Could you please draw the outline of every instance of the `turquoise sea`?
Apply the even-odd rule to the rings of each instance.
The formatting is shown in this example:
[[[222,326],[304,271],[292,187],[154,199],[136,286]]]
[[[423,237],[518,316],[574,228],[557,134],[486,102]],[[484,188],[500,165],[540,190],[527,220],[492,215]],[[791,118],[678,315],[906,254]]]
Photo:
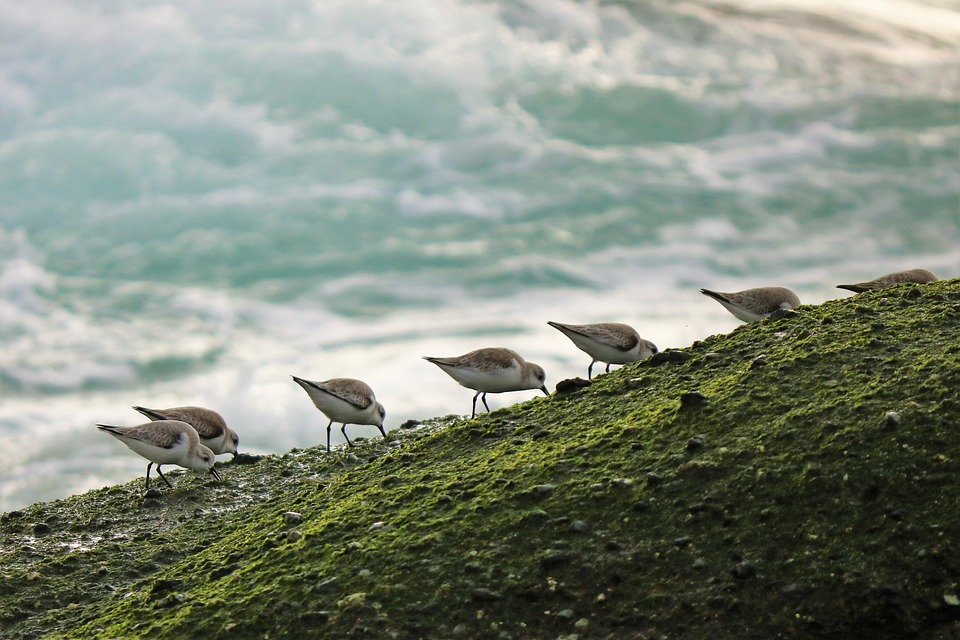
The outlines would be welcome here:
[[[808,304],[848,295],[833,285],[921,266],[947,278],[960,273],[960,3],[946,0],[654,0],[623,3],[592,0],[287,0],[220,3],[182,0],[33,0],[0,4],[0,512],[144,475],[145,461],[94,428],[94,423],[139,424],[131,404],[159,407],[198,404],[219,410],[240,435],[243,452],[280,452],[323,442],[326,421],[290,377],[357,377],[369,382],[386,408],[388,429],[414,418],[469,412],[471,395],[420,356],[455,355],[482,346],[509,346],[547,369],[548,384],[585,373],[589,358],[545,322],[627,322],[663,349],[733,329],[740,323],[697,289],[735,290],[762,285],[788,285]],[[494,408],[536,396],[533,391],[490,397]],[[351,436],[376,435],[374,427],[350,427]]]

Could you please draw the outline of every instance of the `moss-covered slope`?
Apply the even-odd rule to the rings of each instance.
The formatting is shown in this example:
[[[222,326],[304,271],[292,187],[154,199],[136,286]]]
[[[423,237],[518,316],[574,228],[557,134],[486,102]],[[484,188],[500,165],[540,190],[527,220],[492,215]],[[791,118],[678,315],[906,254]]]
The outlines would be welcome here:
[[[598,378],[591,387],[565,395],[538,399],[470,421],[450,418],[391,433],[387,443],[375,439],[330,456],[319,448],[268,458],[252,465],[224,465],[222,486],[190,474],[175,477],[175,487],[144,499],[140,481],[6,514],[0,520],[0,637],[209,638],[781,638],[960,639],[960,280],[858,295],[744,327]]]

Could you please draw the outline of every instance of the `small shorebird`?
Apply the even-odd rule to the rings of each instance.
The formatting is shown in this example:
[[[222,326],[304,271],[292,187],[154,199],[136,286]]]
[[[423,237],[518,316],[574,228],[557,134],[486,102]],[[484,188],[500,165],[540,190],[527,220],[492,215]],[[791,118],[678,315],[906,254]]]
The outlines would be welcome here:
[[[182,467],[199,471],[208,471],[220,482],[221,478],[215,467],[215,456],[212,450],[200,443],[199,437],[195,429],[188,423],[176,420],[159,420],[136,426],[127,427],[96,424],[97,428],[117,438],[132,450],[150,461],[147,467],[146,488],[149,489],[150,471],[154,463],[157,465],[157,473],[169,487],[173,487],[162,473],[160,468],[164,464],[175,464]]]
[[[789,289],[782,287],[761,287],[731,293],[718,292],[707,289],[700,289],[701,293],[715,299],[736,317],[746,322],[751,322],[767,316],[779,310],[788,310],[793,309],[801,304],[797,295]]]
[[[581,350],[591,356],[592,360],[588,368],[588,379],[592,379],[592,367],[597,362],[607,363],[605,371],[609,372],[610,364],[626,364],[644,359],[658,352],[657,347],[650,341],[641,338],[635,329],[628,325],[617,323],[602,323],[578,325],[548,321],[549,325],[561,331]]]
[[[471,419],[476,417],[476,401],[479,396],[488,412],[490,411],[486,401],[486,394],[531,389],[538,389],[549,395],[545,385],[545,372],[539,365],[525,361],[519,354],[507,348],[481,348],[457,357],[435,357],[423,356],[424,359],[437,365],[462,386],[477,391],[473,398]]]
[[[386,435],[383,425],[385,417],[385,408],[377,401],[373,391],[367,384],[359,380],[350,378],[336,378],[324,381],[312,381],[293,376],[291,377],[305,390],[315,405],[330,421],[327,427],[327,452],[331,450],[331,428],[334,422],[342,422],[341,430],[349,446],[353,446],[345,431],[347,424],[368,425],[377,426],[385,439]]]
[[[238,452],[239,439],[237,434],[227,426],[225,421],[221,415],[215,411],[201,407],[191,406],[177,407],[165,409],[151,409],[139,406],[132,406],[135,410],[152,420],[179,420],[187,423],[194,427],[198,434],[201,442],[216,454],[230,453],[236,456]]]
[[[922,284],[936,281],[939,279],[933,273],[925,269],[911,269],[892,273],[884,275],[872,280],[853,284],[843,284],[837,285],[837,288],[849,290],[857,293],[872,290],[880,289],[903,283],[918,283]]]

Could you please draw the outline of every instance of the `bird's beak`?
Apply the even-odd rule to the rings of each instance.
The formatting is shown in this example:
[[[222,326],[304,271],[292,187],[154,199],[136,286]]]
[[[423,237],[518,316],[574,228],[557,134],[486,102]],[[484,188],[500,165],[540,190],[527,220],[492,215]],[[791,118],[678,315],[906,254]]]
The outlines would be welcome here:
[[[551,395],[550,394],[545,385],[542,385],[540,388],[541,391],[547,396]]]
[[[211,467],[210,472],[217,480],[218,482],[222,482],[222,478],[215,467]]]

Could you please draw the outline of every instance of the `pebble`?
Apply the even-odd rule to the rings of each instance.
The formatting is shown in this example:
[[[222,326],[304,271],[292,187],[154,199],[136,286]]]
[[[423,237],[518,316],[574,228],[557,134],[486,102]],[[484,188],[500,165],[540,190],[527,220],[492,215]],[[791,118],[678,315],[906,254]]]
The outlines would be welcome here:
[[[705,445],[705,435],[699,435],[690,438],[687,442],[686,446],[686,450],[690,452],[700,451]]]
[[[692,359],[693,355],[687,351],[671,350],[665,350],[654,354],[645,361],[654,367],[667,363],[681,363]]]
[[[589,528],[586,522],[582,520],[576,520],[570,524],[570,530],[577,533],[582,533],[587,532]]]
[[[555,614],[557,618],[565,619],[568,620],[573,618],[575,614],[572,609],[563,609]]]
[[[561,380],[556,386],[556,394],[560,396],[574,393],[582,389],[592,385],[592,381],[579,378]]]
[[[476,588],[471,592],[471,596],[474,600],[484,602],[492,602],[501,599],[502,595],[499,593],[487,588]]]
[[[328,621],[333,613],[329,611],[322,610],[320,611],[308,611],[301,614],[300,619],[303,624],[308,627],[318,626]]]
[[[289,511],[284,513],[282,517],[284,522],[287,526],[291,526],[299,524],[304,521],[304,517],[298,512]]]
[[[900,425],[902,421],[901,415],[897,412],[894,411],[890,411],[885,414],[884,419],[884,423],[887,428],[894,428]]]
[[[746,561],[738,562],[731,571],[734,578],[744,580],[756,576],[757,570],[755,565]]]
[[[660,474],[653,472],[648,472],[645,476],[646,481],[648,485],[655,486],[663,483],[664,477]]]
[[[710,403],[709,399],[703,394],[698,391],[692,391],[681,394],[680,398],[681,408],[683,409],[700,408]]]
[[[295,530],[291,530],[286,533],[286,537],[288,541],[292,543],[300,540],[303,536],[302,532]]]

